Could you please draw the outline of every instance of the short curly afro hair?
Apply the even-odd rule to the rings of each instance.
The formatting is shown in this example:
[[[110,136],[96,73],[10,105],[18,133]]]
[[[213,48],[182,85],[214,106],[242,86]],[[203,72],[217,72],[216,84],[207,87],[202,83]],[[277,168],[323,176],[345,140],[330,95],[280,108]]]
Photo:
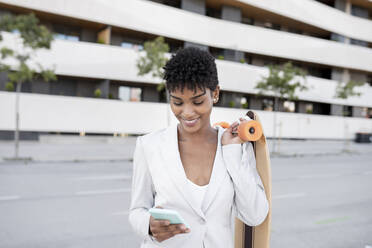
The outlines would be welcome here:
[[[206,87],[213,91],[215,90],[218,84],[218,79],[216,66],[214,57],[209,52],[193,47],[189,47],[180,50],[167,62],[164,68],[165,72],[164,75],[164,79],[166,82],[166,87],[170,93],[178,89],[182,92],[185,87],[190,90],[196,92],[197,88],[204,91]]]

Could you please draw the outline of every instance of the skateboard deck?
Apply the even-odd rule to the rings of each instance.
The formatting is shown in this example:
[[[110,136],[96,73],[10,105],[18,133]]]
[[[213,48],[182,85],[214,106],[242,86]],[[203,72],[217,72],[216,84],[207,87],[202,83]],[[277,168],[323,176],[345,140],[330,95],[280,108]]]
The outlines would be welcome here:
[[[264,222],[257,226],[253,227],[246,225],[240,220],[237,218],[235,218],[235,248],[270,248],[270,239],[271,217],[271,177],[270,160],[268,148],[265,136],[266,135],[262,134],[261,138],[253,143],[256,161],[256,167],[258,172],[260,176],[265,189],[266,196],[269,203],[269,211],[267,216]],[[260,123],[258,116],[252,111],[248,111],[246,115]]]

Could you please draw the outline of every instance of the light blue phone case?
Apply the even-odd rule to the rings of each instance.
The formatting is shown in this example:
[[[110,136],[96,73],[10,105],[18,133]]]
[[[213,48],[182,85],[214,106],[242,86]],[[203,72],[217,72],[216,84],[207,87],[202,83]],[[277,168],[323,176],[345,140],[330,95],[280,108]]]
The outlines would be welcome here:
[[[155,208],[151,208],[149,211],[152,216],[157,220],[169,220],[171,224],[184,224],[187,228],[191,228],[189,226],[184,220],[178,212],[174,210],[165,209]]]

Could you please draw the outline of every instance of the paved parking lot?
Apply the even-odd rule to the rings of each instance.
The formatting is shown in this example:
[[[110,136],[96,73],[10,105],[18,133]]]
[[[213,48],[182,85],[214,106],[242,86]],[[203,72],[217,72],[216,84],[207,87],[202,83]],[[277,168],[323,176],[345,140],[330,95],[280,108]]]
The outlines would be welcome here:
[[[45,145],[45,151],[56,154],[61,157],[70,158],[63,161],[42,159],[38,162],[20,163],[5,161],[0,162],[0,248],[53,247],[90,247],[104,247],[117,248],[138,247],[140,240],[135,236],[128,223],[128,211],[130,198],[132,163],[126,156],[134,151],[134,143],[118,143],[114,144],[69,145],[51,146]],[[276,248],[289,247],[304,248],[317,247],[360,247],[365,248],[372,244],[371,232],[372,228],[372,216],[371,212],[372,200],[372,154],[369,149],[369,145],[352,147],[357,151],[349,153],[314,155],[310,153],[304,156],[272,157],[273,191],[273,214],[271,247]],[[319,149],[319,143],[310,144],[306,142],[302,149],[295,145],[297,150]],[[75,161],[69,159],[82,154],[94,154],[90,159]],[[0,150],[3,154],[3,148],[10,144],[1,143]],[[22,142],[21,149],[25,152],[26,145]],[[342,146],[332,148],[335,152]],[[30,145],[30,150],[38,150]],[[75,155],[69,153],[74,149]],[[113,154],[115,159],[109,159]],[[329,144],[322,144],[328,148]]]

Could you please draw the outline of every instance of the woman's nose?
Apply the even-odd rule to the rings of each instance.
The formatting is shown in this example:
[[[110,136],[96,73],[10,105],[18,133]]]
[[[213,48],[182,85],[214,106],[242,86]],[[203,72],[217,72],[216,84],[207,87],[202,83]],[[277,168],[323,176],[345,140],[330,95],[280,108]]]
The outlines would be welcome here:
[[[182,112],[184,117],[186,118],[191,117],[193,117],[195,114],[194,108],[189,104],[185,104],[185,107],[184,107]]]

